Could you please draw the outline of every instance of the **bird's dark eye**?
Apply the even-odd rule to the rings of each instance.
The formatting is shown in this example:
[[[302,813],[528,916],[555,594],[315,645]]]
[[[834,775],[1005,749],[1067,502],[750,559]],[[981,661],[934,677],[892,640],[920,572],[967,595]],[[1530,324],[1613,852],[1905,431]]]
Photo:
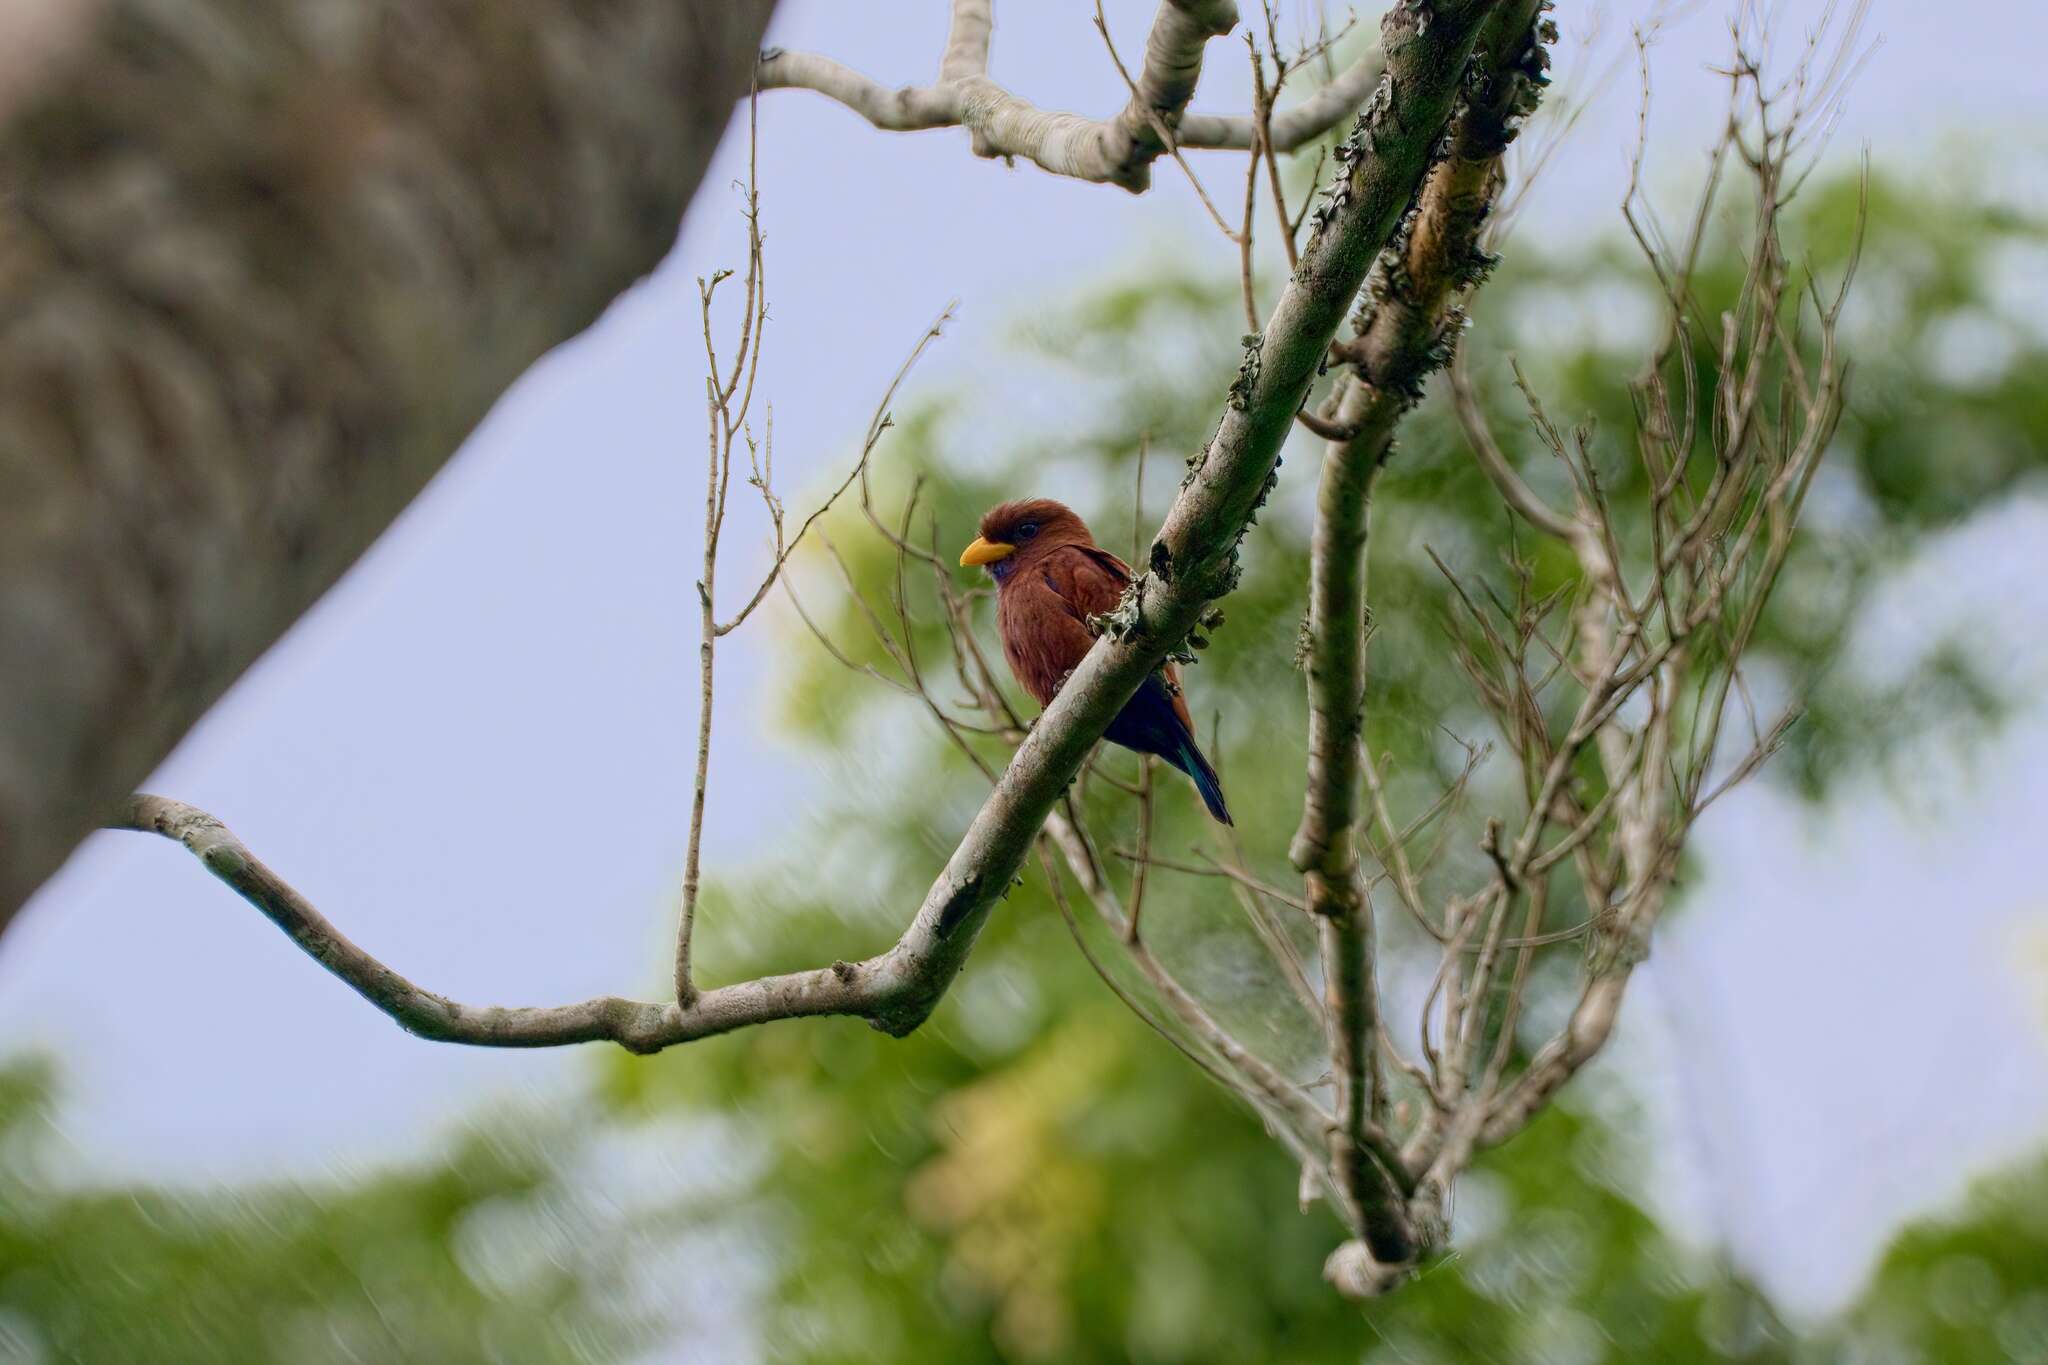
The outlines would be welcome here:
[[[1027,522],[1018,526],[1014,533],[1019,540],[1029,540],[1037,534],[1040,528],[1036,522]]]

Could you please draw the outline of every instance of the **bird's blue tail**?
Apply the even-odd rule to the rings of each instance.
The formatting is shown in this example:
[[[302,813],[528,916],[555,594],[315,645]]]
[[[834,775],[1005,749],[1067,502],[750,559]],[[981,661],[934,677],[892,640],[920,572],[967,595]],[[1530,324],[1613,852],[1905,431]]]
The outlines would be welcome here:
[[[1222,824],[1232,824],[1217,775],[1175,707],[1173,695],[1159,674],[1150,675],[1104,732],[1107,740],[1140,753],[1157,755],[1192,779],[1212,816]]]
[[[1217,773],[1193,742],[1184,740],[1170,761],[1193,780],[1213,818],[1226,826],[1234,824],[1224,799]]]

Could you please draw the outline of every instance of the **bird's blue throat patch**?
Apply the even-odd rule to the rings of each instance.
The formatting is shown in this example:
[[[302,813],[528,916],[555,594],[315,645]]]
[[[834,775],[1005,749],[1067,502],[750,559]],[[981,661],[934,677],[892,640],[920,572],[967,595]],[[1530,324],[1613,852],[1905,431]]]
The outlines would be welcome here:
[[[1012,555],[995,561],[989,565],[990,573],[998,584],[1004,583],[1017,566],[1016,557]]]

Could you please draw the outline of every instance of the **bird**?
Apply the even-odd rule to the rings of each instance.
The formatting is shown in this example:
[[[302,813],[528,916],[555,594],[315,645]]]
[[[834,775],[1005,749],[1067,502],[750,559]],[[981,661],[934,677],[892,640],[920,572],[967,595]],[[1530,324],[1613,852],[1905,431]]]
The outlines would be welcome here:
[[[1127,563],[1096,544],[1084,521],[1068,507],[1053,499],[1037,498],[1000,504],[982,516],[978,537],[961,553],[960,566],[985,568],[998,586],[998,631],[1015,680],[1043,707],[1048,705],[1091,648],[1096,632],[1089,619],[1116,609],[1133,576]],[[1171,664],[1147,677],[1104,732],[1106,740],[1141,754],[1156,755],[1191,778],[1212,817],[1226,826],[1233,823],[1215,770],[1199,746],[1175,666]]]

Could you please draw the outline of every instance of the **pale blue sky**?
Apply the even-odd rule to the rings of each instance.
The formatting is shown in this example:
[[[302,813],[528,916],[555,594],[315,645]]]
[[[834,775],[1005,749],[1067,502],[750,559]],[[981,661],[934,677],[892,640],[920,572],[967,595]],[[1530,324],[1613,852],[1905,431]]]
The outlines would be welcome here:
[[[149,784],[217,812],[363,945],[425,985],[467,1000],[526,1004],[660,988],[680,863],[691,758],[702,419],[693,277],[744,259],[730,183],[744,168],[744,138],[728,138],[667,263],[590,331],[534,367],[366,561],[231,693]],[[2029,710],[1948,801],[1901,814],[1874,784],[1806,817],[1761,787],[1730,801],[1704,832],[1707,880],[1632,996],[1616,1070],[1634,1077],[1679,1142],[1659,1195],[1694,1229],[1728,1229],[1739,1252],[1797,1305],[1819,1307],[1851,1289],[1864,1257],[1898,1216],[1953,1193],[1968,1169],[2048,1132],[2042,949],[2032,813],[2048,801],[2048,707]],[[64,1059],[63,1123],[81,1171],[184,1181],[344,1169],[422,1147],[484,1098],[573,1085],[579,1054],[464,1051],[409,1039],[324,974],[173,847],[137,836],[98,835],[0,943],[0,1052],[44,1047]],[[881,135],[818,96],[787,90],[762,99],[761,158],[774,313],[763,379],[792,502],[845,457],[906,347],[949,299],[961,316],[900,401],[956,387],[994,421],[1052,421],[1059,406],[1039,377],[984,364],[1017,318],[1152,254],[1225,250],[1170,165],[1144,198],[972,159],[959,132]],[[2027,0],[1931,6],[1879,0],[1869,30],[1882,37],[1836,131],[1835,152],[1917,167],[1946,134],[2041,127],[2048,24]],[[709,872],[739,866],[822,779],[772,736],[763,673],[788,636],[751,626],[724,647]],[[1082,2],[1022,5],[1000,7],[993,74],[1044,104],[1103,112],[1122,99]],[[770,41],[824,51],[890,82],[928,80],[943,36],[945,6],[785,0]],[[1613,228],[1635,122],[1635,78],[1626,69],[1537,187],[1523,233],[1579,235]],[[1653,130],[1662,178],[1683,180],[1717,117],[1724,4],[1705,3],[1657,49]],[[1881,636],[1986,558],[2038,580],[2048,513],[2031,503],[1965,527],[1868,625]],[[1232,43],[1217,43],[1200,107],[1237,108],[1247,83]],[[1138,51],[1150,4],[1112,4],[1120,48]],[[1567,48],[1587,31],[1585,6],[1562,0]],[[1607,54],[1638,3],[1606,6]],[[1814,4],[1786,4],[1790,34]],[[2013,663],[2048,682],[2048,659]],[[736,557],[730,582],[760,566]]]

